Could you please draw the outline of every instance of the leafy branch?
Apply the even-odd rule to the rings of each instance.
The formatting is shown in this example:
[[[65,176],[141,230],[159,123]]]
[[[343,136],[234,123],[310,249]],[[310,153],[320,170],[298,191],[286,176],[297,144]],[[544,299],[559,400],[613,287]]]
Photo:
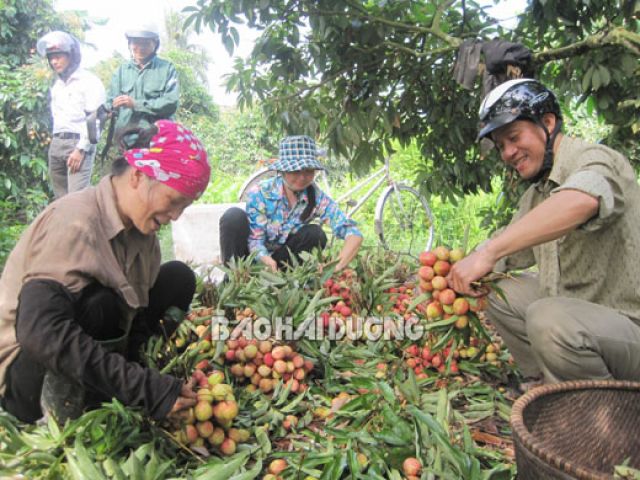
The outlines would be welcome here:
[[[553,49],[546,50],[534,54],[533,57],[535,62],[539,64],[544,64],[551,61],[567,58],[579,55],[591,50],[597,50],[606,46],[617,45],[622,46],[637,55],[640,55],[640,34],[630,31],[623,27],[617,27],[608,32],[600,32],[589,36],[577,42]]]

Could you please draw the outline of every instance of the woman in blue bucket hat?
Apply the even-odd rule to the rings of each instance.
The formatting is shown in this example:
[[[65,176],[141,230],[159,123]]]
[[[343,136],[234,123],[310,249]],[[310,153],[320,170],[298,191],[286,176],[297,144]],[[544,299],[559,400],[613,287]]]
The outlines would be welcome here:
[[[344,214],[333,200],[314,183],[316,171],[325,169],[319,161],[314,140],[307,136],[288,136],[281,141],[278,160],[270,168],[277,171],[278,175],[262,182],[249,192],[246,204],[246,211],[235,207],[227,210],[220,220],[220,239],[222,262],[227,263],[232,257],[244,257],[255,251],[258,259],[274,272],[290,262],[290,252],[297,256],[304,251],[309,251],[315,247],[324,248],[328,240],[321,226],[312,221],[317,220],[322,224],[328,223],[336,237],[345,240],[335,270],[343,270],[355,256],[362,242],[362,236],[355,223]]]

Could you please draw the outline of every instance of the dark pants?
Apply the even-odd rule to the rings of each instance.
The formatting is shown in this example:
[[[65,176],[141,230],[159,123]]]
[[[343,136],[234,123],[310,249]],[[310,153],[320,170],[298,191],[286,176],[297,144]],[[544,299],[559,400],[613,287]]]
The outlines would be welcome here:
[[[169,336],[179,325],[160,322],[165,311],[173,305],[184,311],[188,310],[195,291],[195,276],[192,270],[182,262],[172,261],[164,264],[160,268],[158,278],[149,292],[149,305],[138,313],[134,319],[127,343],[126,357],[131,360],[138,360],[138,353],[141,345],[153,335],[162,333],[162,328]],[[40,399],[46,368],[32,358],[22,349],[7,370],[5,379],[6,389],[2,404],[4,409],[22,421],[33,422],[42,417]],[[97,340],[102,341],[120,337],[122,333],[113,319],[122,316],[122,301],[115,291],[97,284],[91,284],[81,291],[74,305],[75,319],[85,332]]]
[[[249,222],[245,211],[233,206],[222,215],[219,226],[220,236],[221,260],[225,265],[233,258],[243,258],[249,255],[248,240],[250,232]],[[320,226],[315,224],[306,224],[295,233],[289,236],[284,245],[271,253],[271,257],[278,263],[279,269],[291,261],[289,250],[298,258],[300,253],[304,251],[309,251],[316,247],[325,248],[327,241],[326,235]]]

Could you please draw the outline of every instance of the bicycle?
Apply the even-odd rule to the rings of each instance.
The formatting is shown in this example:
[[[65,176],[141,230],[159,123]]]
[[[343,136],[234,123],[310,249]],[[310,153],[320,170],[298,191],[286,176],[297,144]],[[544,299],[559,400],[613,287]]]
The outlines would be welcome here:
[[[410,255],[416,257],[423,251],[430,251],[434,238],[433,215],[426,199],[418,191],[402,182],[395,181],[391,175],[388,156],[382,167],[359,182],[353,187],[335,200],[340,206],[347,206],[343,210],[350,219],[376,191],[386,183],[387,185],[379,196],[375,207],[374,224],[374,230],[384,248],[397,253]],[[251,176],[243,185],[240,190],[239,201],[246,202],[248,190],[266,179],[274,176],[278,173],[268,167],[263,167]],[[321,189],[326,192],[331,193],[325,173],[321,171],[320,178],[326,187]],[[366,192],[359,198],[355,198],[355,193],[374,182]]]

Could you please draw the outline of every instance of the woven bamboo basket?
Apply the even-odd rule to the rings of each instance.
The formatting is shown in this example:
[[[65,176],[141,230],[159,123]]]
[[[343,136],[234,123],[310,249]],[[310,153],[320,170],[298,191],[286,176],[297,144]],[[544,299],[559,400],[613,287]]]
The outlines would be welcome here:
[[[628,466],[640,469],[640,382],[583,380],[566,382],[538,387],[519,398],[513,405],[510,422],[512,426],[518,473],[518,479],[527,480],[565,479],[600,480],[613,478],[614,467],[628,459]]]

